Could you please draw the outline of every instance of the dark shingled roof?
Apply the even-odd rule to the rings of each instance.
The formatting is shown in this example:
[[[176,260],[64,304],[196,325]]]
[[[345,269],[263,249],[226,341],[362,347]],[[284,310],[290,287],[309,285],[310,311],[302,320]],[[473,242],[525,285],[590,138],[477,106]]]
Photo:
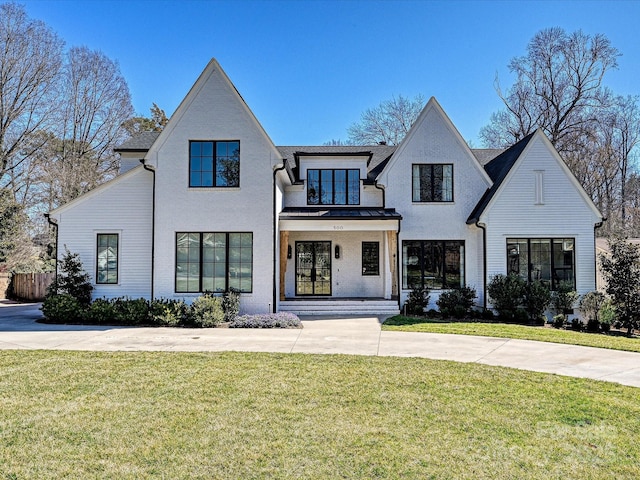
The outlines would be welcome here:
[[[389,208],[355,207],[338,208],[334,207],[330,208],[322,207],[288,207],[283,209],[280,215],[280,219],[316,219],[320,220],[327,219],[333,220],[340,219],[362,220],[391,219],[401,220],[402,216],[393,209]]]
[[[493,182],[493,184],[485,193],[467,220],[466,224],[472,224],[478,221],[479,218],[497,191],[504,179],[515,163],[533,136],[535,132],[530,134],[489,162],[484,166],[485,170]]]
[[[500,149],[488,148],[486,149],[471,149],[474,155],[479,162],[484,166],[499,155],[505,151],[505,149]]]
[[[353,155],[369,156],[367,172],[368,170],[367,180],[372,183],[377,177],[384,167],[393,153],[395,152],[396,146],[381,145],[367,146],[352,146],[280,146],[276,147],[280,152],[283,158],[287,160],[292,166],[297,174],[297,160],[299,156],[324,155],[344,156]],[[295,180],[304,180],[298,178]]]
[[[149,150],[160,134],[160,132],[140,132],[126,141],[122,144],[113,150],[117,152],[145,152]]]

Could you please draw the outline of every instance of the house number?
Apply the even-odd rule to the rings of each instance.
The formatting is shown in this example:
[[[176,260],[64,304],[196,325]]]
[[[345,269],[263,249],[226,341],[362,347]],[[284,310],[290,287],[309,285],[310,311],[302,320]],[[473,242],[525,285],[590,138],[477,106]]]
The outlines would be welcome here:
[[[345,228],[341,225],[334,225],[333,228],[335,230],[342,230]]]

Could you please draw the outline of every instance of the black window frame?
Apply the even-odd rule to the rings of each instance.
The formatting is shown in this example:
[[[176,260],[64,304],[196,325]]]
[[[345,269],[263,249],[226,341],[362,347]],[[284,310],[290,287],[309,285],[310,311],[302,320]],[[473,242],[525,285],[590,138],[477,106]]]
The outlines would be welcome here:
[[[560,282],[568,280],[558,277],[557,272],[572,271],[571,280],[574,290],[576,287],[576,241],[575,237],[506,237],[506,270],[507,274],[515,274],[520,276],[528,282],[539,280],[553,291],[556,290]],[[532,247],[532,242],[541,242],[543,241],[549,242],[549,279],[544,278],[538,279],[534,278],[535,265],[532,259],[534,249]],[[520,245],[526,245],[527,249],[526,256],[527,269],[526,276],[520,273]],[[561,243],[562,249],[561,253],[565,261],[561,266],[557,265],[556,256],[556,245]],[[566,266],[567,253],[571,258],[571,268]],[[565,249],[565,242],[572,241],[572,249]]]
[[[411,187],[412,203],[453,203],[455,198],[454,185],[454,165],[451,163],[413,163],[411,171]],[[451,167],[451,183],[450,187],[451,195],[451,200],[441,199],[435,199],[436,187],[435,183],[433,180],[435,176],[434,171],[435,167],[443,167],[441,194],[445,191],[444,184],[444,167]],[[416,199],[416,191],[414,187],[415,181],[415,167],[418,167],[419,171],[422,167],[428,167],[430,171],[431,184],[430,193],[430,198],[425,199],[419,198],[422,191],[422,187],[419,188],[418,193],[418,199]],[[419,174],[419,180],[423,177]]]
[[[189,188],[236,188],[240,187],[240,156],[240,139],[233,140],[189,140]],[[217,175],[218,163],[222,160],[222,156],[218,157],[218,144],[225,143],[237,143],[237,177],[236,184],[232,184],[222,185],[217,183]],[[202,163],[202,158],[209,157],[209,155],[205,155],[193,156],[193,144],[211,144],[212,149],[211,158],[211,170],[203,170],[202,167],[198,169],[194,169],[194,160],[197,156]],[[211,185],[203,184],[202,178],[203,172],[212,172]],[[200,171],[201,179],[200,184],[193,184],[193,174]],[[226,154],[225,158],[230,156]]]
[[[101,232],[96,234],[96,270],[95,283],[99,285],[115,285],[119,284],[120,245],[120,237],[119,233],[113,232]],[[100,256],[101,248],[107,248],[111,247],[107,239],[107,245],[101,247],[100,243],[101,237],[116,237],[116,246],[115,260],[116,264],[115,269],[109,268],[109,257],[106,261],[106,268],[100,268]],[[115,271],[115,281],[109,281],[109,273]],[[101,273],[106,272],[107,281],[100,281]],[[107,252],[107,258],[109,255]]]
[[[403,240],[402,245],[402,290],[409,290],[416,287],[427,288],[431,290],[452,290],[461,288],[466,285],[466,244],[464,240]],[[426,257],[425,252],[433,253],[435,246],[440,246],[442,254],[441,262],[439,266],[442,272],[442,280],[439,286],[430,285],[424,280],[428,277],[424,274],[427,271],[425,259]],[[408,257],[405,246],[410,243],[419,243],[419,254],[417,257],[420,268],[420,285],[409,284],[407,271],[408,261]],[[458,257],[459,282],[454,285],[447,282],[447,247],[457,247]],[[434,265],[433,257],[429,257]],[[459,251],[462,246],[462,252]]]
[[[323,169],[309,168],[307,171],[306,188],[307,192],[307,205],[328,205],[347,206],[360,205],[361,199],[360,170],[356,168],[330,169]],[[336,172],[345,172],[345,203],[336,203]],[[323,204],[323,173],[331,173],[331,201]],[[312,182],[310,176],[311,172],[318,172],[318,187],[317,202],[312,202],[310,196],[311,191],[310,187]],[[350,202],[350,193],[354,193],[350,186],[350,172],[356,172],[357,184],[357,202]]]
[[[174,276],[174,292],[182,294],[201,293],[207,292],[220,293],[227,291],[231,288],[237,289],[240,293],[253,293],[254,278],[253,275],[253,266],[254,253],[253,232],[244,231],[242,232],[188,232],[175,232],[175,253]],[[204,267],[205,263],[210,263],[214,269],[216,262],[209,262],[205,261],[203,235],[225,235],[224,270],[225,285],[223,289],[219,289],[211,290],[203,288]],[[230,251],[234,246],[231,245],[231,235],[251,235],[250,281],[251,287],[249,290],[243,290],[232,285],[230,264],[240,263],[245,265],[249,262],[242,262],[242,254],[239,262],[233,262],[231,258]],[[178,255],[178,241],[179,235],[198,235],[198,257],[197,261],[191,262],[179,262]],[[198,264],[198,289],[178,290],[178,264]],[[242,252],[243,247],[241,242],[240,248]],[[215,278],[214,274],[211,278]],[[242,236],[240,240],[242,243]]]
[[[363,241],[361,249],[362,276],[380,276],[380,241]],[[368,252],[371,255],[376,259],[371,258],[367,259],[366,256]],[[371,250],[368,250],[372,247],[376,247]],[[369,267],[375,267],[370,269]]]

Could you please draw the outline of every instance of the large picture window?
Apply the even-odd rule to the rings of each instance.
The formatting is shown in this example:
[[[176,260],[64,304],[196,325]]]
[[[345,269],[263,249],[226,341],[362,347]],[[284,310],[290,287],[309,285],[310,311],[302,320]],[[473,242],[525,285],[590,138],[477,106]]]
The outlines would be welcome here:
[[[252,233],[176,233],[176,292],[183,293],[214,292],[223,292],[233,288],[244,293],[252,292]]]
[[[189,179],[189,187],[239,187],[240,152],[239,141],[190,141],[190,148]]]
[[[110,233],[108,234],[97,234],[97,247],[96,280],[97,284],[118,284],[118,267],[119,235]]]
[[[445,241],[437,240],[412,240],[403,242],[403,289],[409,289],[417,287],[424,287],[432,289],[450,289],[459,288],[465,285],[464,266],[464,241],[452,240]]]
[[[412,202],[453,202],[453,165],[449,164],[414,164],[412,167]]]
[[[575,238],[507,238],[507,274],[517,274],[527,281],[540,281],[549,286],[552,290],[556,289],[560,282],[568,282],[575,287]]]
[[[309,205],[360,205],[360,171],[356,169],[307,169],[307,201]]]

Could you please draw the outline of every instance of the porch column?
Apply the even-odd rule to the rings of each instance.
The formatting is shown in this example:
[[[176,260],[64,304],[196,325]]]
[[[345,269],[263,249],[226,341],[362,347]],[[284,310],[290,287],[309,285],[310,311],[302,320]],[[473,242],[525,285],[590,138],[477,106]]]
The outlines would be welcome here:
[[[392,296],[397,298],[398,294],[397,266],[397,261],[396,257],[397,251],[397,231],[386,230],[387,237],[387,241],[389,262],[389,268],[391,275],[391,284]]]
[[[289,231],[281,231],[280,234],[280,300],[283,301],[285,300],[285,276],[287,264],[288,243],[289,235]]]

